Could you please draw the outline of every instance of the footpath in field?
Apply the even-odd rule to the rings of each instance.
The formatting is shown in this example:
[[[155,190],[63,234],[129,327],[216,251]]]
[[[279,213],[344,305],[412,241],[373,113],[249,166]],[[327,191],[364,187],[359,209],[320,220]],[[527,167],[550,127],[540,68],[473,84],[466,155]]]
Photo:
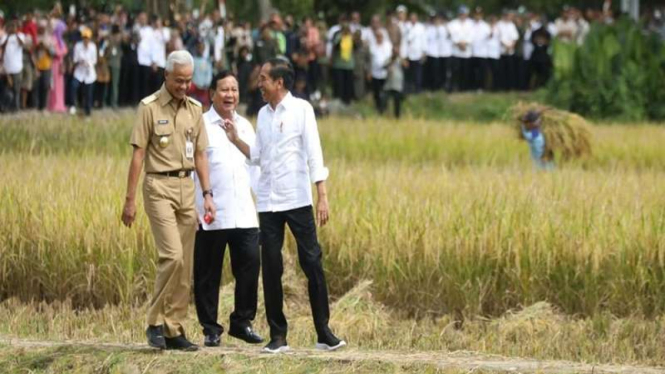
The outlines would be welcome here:
[[[365,351],[353,349],[348,349],[336,352],[324,352],[308,349],[295,349],[283,355],[301,359],[329,361],[352,362],[377,362],[397,364],[402,366],[419,365],[428,365],[443,369],[457,369],[472,372],[476,371],[493,372],[528,373],[583,373],[598,374],[602,373],[613,374],[665,374],[665,368],[658,367],[608,365],[593,365],[566,361],[526,359],[484,354],[467,351],[445,352],[374,351]],[[145,351],[150,349],[145,345],[108,343],[65,341],[44,341],[20,339],[0,336],[0,345],[25,349],[34,349],[64,347],[91,348],[105,350]],[[223,347],[202,349],[196,354],[213,355],[238,355],[268,359],[275,356],[262,353],[258,348]],[[190,353],[170,351],[163,353],[169,355],[193,355]]]

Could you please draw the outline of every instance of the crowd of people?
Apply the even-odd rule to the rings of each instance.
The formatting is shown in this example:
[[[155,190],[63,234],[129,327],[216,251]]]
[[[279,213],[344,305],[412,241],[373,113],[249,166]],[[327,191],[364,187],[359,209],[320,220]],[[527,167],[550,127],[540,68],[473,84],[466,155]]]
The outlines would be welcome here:
[[[383,14],[372,15],[368,25],[363,25],[360,13],[342,14],[335,25],[328,27],[322,19],[307,17],[299,21],[288,15],[272,14],[268,20],[257,25],[227,17],[216,9],[208,13],[197,10],[167,20],[142,12],[132,14],[121,6],[108,13],[92,11],[64,13],[58,4],[49,12],[31,12],[21,15],[0,15],[0,51],[2,58],[0,69],[0,111],[34,108],[58,112],[79,110],[89,115],[92,108],[132,106],[162,85],[166,56],[172,51],[186,48],[195,58],[195,76],[190,95],[209,106],[209,87],[214,73],[224,70],[234,71],[239,77],[241,102],[247,104],[248,115],[255,115],[263,104],[257,85],[259,65],[273,57],[282,56],[292,62],[296,72],[293,95],[317,102],[335,97],[346,104],[362,98],[371,92],[379,112],[384,112],[391,97],[397,117],[404,95],[429,90],[463,91],[474,90],[528,90],[542,86],[550,77],[552,70],[552,42],[555,38],[565,43],[582,43],[593,22],[612,23],[614,19],[610,9],[582,11],[573,7],[563,9],[560,17],[550,21],[540,14],[521,9],[505,11],[499,16],[462,6],[453,13],[440,12],[423,17],[402,5]],[[650,24],[665,37],[662,11],[655,10]]]

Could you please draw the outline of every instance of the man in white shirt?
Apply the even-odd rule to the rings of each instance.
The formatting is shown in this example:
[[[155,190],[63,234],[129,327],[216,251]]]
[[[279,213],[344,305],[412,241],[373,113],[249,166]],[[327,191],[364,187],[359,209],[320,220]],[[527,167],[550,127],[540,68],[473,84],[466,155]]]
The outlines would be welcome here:
[[[439,88],[440,73],[440,55],[439,57],[440,48],[438,24],[438,16],[435,14],[431,14],[429,22],[425,25],[426,42],[425,49],[426,55],[426,59],[424,67],[424,74],[429,79],[425,79],[423,83],[424,88],[431,91],[435,90]]]
[[[498,83],[500,72],[500,64],[501,50],[500,33],[498,27],[498,19],[496,15],[491,15],[488,20],[489,26],[491,30],[487,45],[487,61],[491,77],[490,81],[491,83],[490,88],[493,92],[499,89]]]
[[[318,339],[315,348],[323,350],[334,350],[345,346],[346,342],[337,338],[329,328],[329,304],[327,287],[322,264],[322,252],[317,238],[316,225],[325,225],[329,218],[329,211],[325,181],[328,176],[328,169],[324,166],[322,152],[316,120],[312,106],[306,101],[293,97],[289,91],[294,81],[294,70],[284,59],[274,58],[262,65],[259,77],[259,86],[264,100],[269,103],[259,111],[257,123],[257,137],[255,143],[250,145],[240,139],[237,128],[232,121],[226,120],[226,130],[228,138],[255,164],[260,164],[261,174],[257,191],[257,208],[260,220],[262,272],[267,321],[270,327],[271,341],[263,350],[270,353],[277,353],[289,350],[287,342],[287,322],[283,312],[283,293],[281,279],[283,271],[282,248],[287,223],[296,240],[299,262],[308,280],[308,290],[314,323]],[[315,216],[312,207],[311,182],[316,184],[318,197]]]
[[[200,225],[196,235],[194,254],[194,295],[197,313],[205,337],[204,346],[220,346],[220,336],[225,329],[217,322],[219,294],[225,248],[229,246],[232,273],[235,279],[235,296],[234,309],[230,316],[229,335],[253,344],[264,342],[262,338],[251,329],[257,310],[257,294],[260,263],[258,222],[253,198],[250,189],[257,177],[258,167],[248,165],[247,159],[228,139],[222,126],[225,119],[232,120],[237,128],[239,137],[248,144],[253,144],[255,139],[253,127],[246,119],[237,114],[236,109],[239,102],[238,80],[230,71],[222,71],[215,76],[210,90],[213,104],[203,117],[209,143],[206,151],[208,155],[210,183],[217,212],[214,222],[206,222],[203,194],[196,174],[196,204]]]
[[[82,88],[82,105],[85,111],[85,115],[90,117],[93,99],[93,85],[97,79],[95,66],[97,63],[97,48],[94,42],[91,41],[92,36],[92,32],[89,28],[84,27],[81,32],[82,40],[75,44],[73,61],[75,66],[73,76],[74,76],[72,93],[74,98],[78,97],[78,89]]]
[[[152,79],[153,90],[158,90],[161,86],[164,80],[164,71],[166,60],[166,45],[169,41],[171,36],[170,29],[166,27],[163,27],[163,23],[161,18],[157,16],[153,20],[153,41],[151,47],[152,71],[153,76]]]
[[[437,28],[439,47],[439,70],[438,74],[440,77],[438,80],[438,87],[444,88],[447,92],[451,92],[451,63],[453,48],[453,44],[448,27],[448,22],[443,13],[437,14],[436,21],[435,21]]]
[[[153,47],[155,42],[153,27],[148,23],[147,14],[144,12],[140,12],[137,18],[135,27],[138,31],[139,39],[137,50],[137,56],[140,76],[142,81],[140,85],[141,90],[140,97],[147,97],[158,89],[155,88],[154,79],[157,67],[154,63],[153,58]]]
[[[18,31],[18,20],[11,20],[7,25],[7,33],[0,40],[0,48],[3,52],[3,67],[4,71],[9,77],[11,81],[10,84],[13,94],[12,107],[8,108],[11,110],[18,110],[20,106],[23,63],[23,51],[25,40],[25,35]]]
[[[406,89],[407,93],[419,93],[422,89],[423,64],[426,57],[425,50],[427,39],[425,27],[419,20],[417,13],[411,13],[406,27],[403,40],[405,47],[405,53],[403,56],[408,62],[406,73]]]
[[[507,10],[504,11],[501,19],[497,25],[500,34],[501,48],[501,60],[500,58],[501,70],[499,84],[500,88],[504,90],[510,90],[518,87],[518,72],[517,74],[518,64],[516,50],[517,43],[519,39],[519,33],[513,19],[515,14]]]
[[[385,111],[386,105],[384,89],[384,85],[387,77],[387,66],[391,58],[393,46],[383,29],[376,29],[372,38],[373,42],[369,45],[371,62],[370,65],[373,95],[373,96],[377,110],[381,115]]]
[[[448,27],[453,44],[452,63],[451,73],[454,81],[453,83],[454,89],[463,90],[468,89],[470,84],[471,68],[472,47],[474,27],[473,21],[468,18],[469,14],[469,9],[465,6],[460,6],[458,17],[449,23]]]
[[[472,44],[472,62],[473,80],[472,89],[481,90],[485,88],[485,80],[487,76],[488,66],[488,45],[491,32],[489,24],[484,21],[482,8],[476,7],[474,14],[474,36]]]

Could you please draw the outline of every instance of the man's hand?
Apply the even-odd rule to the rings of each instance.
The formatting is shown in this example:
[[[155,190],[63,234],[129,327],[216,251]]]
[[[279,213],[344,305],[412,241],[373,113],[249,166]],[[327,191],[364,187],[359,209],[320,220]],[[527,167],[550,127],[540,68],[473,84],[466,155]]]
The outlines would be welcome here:
[[[205,212],[210,214],[211,218],[211,219],[210,223],[214,222],[216,215],[216,208],[212,198],[209,194],[206,194],[206,196],[204,200],[204,210]]]
[[[321,227],[326,225],[329,220],[329,206],[328,202],[327,197],[319,197],[316,207],[316,218],[317,226]]]
[[[224,130],[230,142],[235,144],[239,138],[238,134],[237,129],[233,120],[229,119],[224,119],[222,124],[220,125]]]
[[[135,202],[132,200],[127,200],[125,203],[123,210],[121,219],[122,219],[123,224],[127,227],[131,227],[135,219],[136,213],[136,209]]]

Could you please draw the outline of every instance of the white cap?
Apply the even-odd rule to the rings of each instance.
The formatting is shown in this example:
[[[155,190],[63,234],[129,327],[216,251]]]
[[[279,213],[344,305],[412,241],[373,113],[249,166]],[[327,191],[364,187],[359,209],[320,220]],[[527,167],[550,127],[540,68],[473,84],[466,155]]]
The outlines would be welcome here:
[[[407,12],[407,7],[405,5],[401,4],[397,6],[396,11],[399,12]]]

